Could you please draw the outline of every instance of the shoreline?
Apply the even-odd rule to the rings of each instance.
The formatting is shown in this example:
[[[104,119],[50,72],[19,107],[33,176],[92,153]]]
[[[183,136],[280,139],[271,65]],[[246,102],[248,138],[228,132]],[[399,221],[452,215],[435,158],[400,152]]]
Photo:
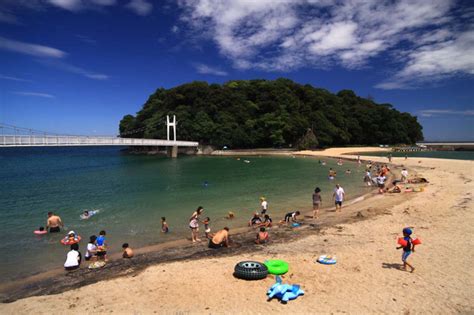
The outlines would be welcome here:
[[[7,303],[30,296],[54,294],[60,292],[64,292],[82,286],[97,282],[116,278],[130,273],[130,265],[134,267],[134,272],[138,272],[154,264],[185,260],[192,256],[204,258],[214,251],[207,253],[196,252],[194,249],[203,247],[191,244],[187,236],[183,239],[178,239],[141,247],[134,248],[135,256],[132,264],[121,258],[121,253],[115,253],[108,256],[110,260],[105,267],[95,270],[89,270],[84,266],[88,263],[84,262],[80,269],[71,273],[67,273],[60,267],[47,271],[40,272],[21,278],[10,280],[5,284],[0,284],[0,302]],[[265,149],[265,150],[234,150],[225,151],[225,156],[241,156],[241,157],[262,155],[273,156],[292,156],[316,158],[325,156],[300,154],[296,150],[292,153]],[[252,251],[255,247],[253,240],[257,229],[243,226],[231,231],[231,237],[247,243],[244,250],[238,249],[235,254]],[[365,192],[346,199],[344,209],[357,203],[368,200],[377,195],[375,186],[369,186]],[[309,217],[312,213],[312,209],[301,209],[303,221],[305,225],[297,230],[312,228],[308,225],[314,223]],[[320,221],[325,219],[323,212],[334,211],[335,206],[320,208]],[[177,257],[155,257],[167,250],[173,250]],[[69,280],[68,275],[72,274],[76,281],[63,285],[69,281],[54,281],[53,278]],[[274,226],[271,231],[281,232],[277,222],[280,220],[274,219]],[[328,228],[330,224],[317,222],[318,228]],[[355,161],[350,158],[333,156],[328,158],[336,159],[340,158],[347,161]],[[394,167],[386,183],[392,182]],[[90,274],[98,274],[96,279],[91,278]],[[293,239],[288,233],[284,233],[285,237]],[[331,224],[336,224],[344,222],[344,218],[341,222],[332,222]],[[51,286],[55,286],[54,291],[47,288]],[[206,240],[199,245],[208,245]],[[286,228],[286,232],[294,230]],[[106,273],[100,272],[108,268]],[[360,158],[364,162],[369,160]],[[56,282],[62,282],[59,286]],[[377,162],[375,164],[385,164]],[[35,286],[35,290],[30,289]],[[215,156],[220,154],[212,154]]]
[[[242,246],[216,251],[205,250],[177,257],[173,251],[148,255],[149,266],[129,261],[118,275],[90,285],[92,276],[102,274],[105,270],[89,273],[80,288],[76,276],[71,276],[69,289],[61,288],[48,294],[64,293],[52,296],[39,296],[0,305],[6,313],[28,313],[56,302],[60,310],[76,313],[99,311],[132,312],[137,309],[144,313],[160,312],[209,313],[262,313],[266,312],[287,313],[289,307],[296,313],[320,312],[385,313],[433,312],[437,313],[474,312],[472,287],[474,278],[471,262],[474,257],[472,249],[473,241],[472,213],[473,161],[412,158],[407,161],[395,158],[391,164],[401,164],[426,176],[431,181],[424,193],[375,195],[343,208],[340,216],[331,211],[320,210],[327,214],[324,224],[293,229],[289,228],[275,229],[276,236],[270,244],[257,246],[249,243],[252,232],[233,238]],[[264,292],[274,281],[272,277],[260,281],[248,282],[232,278],[232,269],[237,261],[249,259],[262,261],[271,258],[285,259],[291,264],[290,272],[283,277],[285,282],[301,284],[307,294],[283,307],[275,301],[265,303]],[[403,226],[416,226],[415,233],[423,239],[424,243],[413,257],[417,271],[412,275],[398,270],[399,252],[394,250],[396,238]],[[323,253],[335,253],[341,262],[332,267],[315,264],[313,259]],[[220,283],[219,292],[212,292],[208,282],[209,276],[207,264],[212,264],[212,283]],[[340,149],[333,149],[321,156],[340,157]],[[173,256],[175,260],[162,263],[163,254]],[[110,304],[97,295],[99,291],[111,298]],[[447,235],[446,231],[456,231],[456,243]],[[387,158],[369,157],[373,161],[385,163]],[[321,152],[297,152],[320,157]],[[44,289],[30,285],[29,291]],[[207,298],[209,294],[214,294],[212,301]],[[199,251],[203,243],[193,248]],[[454,254],[455,260],[449,260]]]

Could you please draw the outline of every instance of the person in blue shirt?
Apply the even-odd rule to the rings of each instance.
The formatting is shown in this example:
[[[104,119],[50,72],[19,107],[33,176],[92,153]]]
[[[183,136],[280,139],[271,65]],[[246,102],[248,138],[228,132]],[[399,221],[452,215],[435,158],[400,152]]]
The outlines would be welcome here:
[[[412,231],[410,228],[404,228],[402,232],[403,232],[403,240],[407,242],[405,246],[401,245],[402,246],[397,247],[397,249],[401,249],[403,248],[402,258],[403,266],[403,270],[407,270],[407,266],[411,268],[411,272],[414,272],[415,268],[409,263],[407,261],[408,258],[412,252],[415,252],[415,246],[411,237]]]
[[[99,235],[96,240],[97,251],[96,254],[99,260],[103,259],[103,260],[107,261],[107,252],[106,245],[107,245],[105,241],[106,239],[105,237],[106,233],[103,229],[102,231],[100,231]]]

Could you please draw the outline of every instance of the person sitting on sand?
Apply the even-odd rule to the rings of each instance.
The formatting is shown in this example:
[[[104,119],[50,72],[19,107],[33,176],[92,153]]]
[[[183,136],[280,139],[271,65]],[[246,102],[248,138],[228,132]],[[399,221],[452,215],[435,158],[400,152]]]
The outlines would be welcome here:
[[[55,233],[60,232],[60,226],[64,228],[64,225],[60,217],[56,215],[52,212],[48,212],[48,217],[46,227],[47,230],[49,227],[49,232],[51,233]]]
[[[395,185],[391,190],[388,190],[389,193],[401,193],[401,187],[399,185]]]
[[[261,227],[259,233],[257,233],[255,243],[257,244],[261,244],[265,243],[269,241],[269,235],[265,228],[263,227]]]
[[[429,181],[425,178],[417,178],[419,177],[408,180],[408,183],[416,184],[423,183],[429,183]]]
[[[225,246],[225,247],[229,247],[229,229],[228,227],[224,227],[224,228],[216,233],[215,234],[209,241],[209,243],[208,247],[216,249]]]
[[[300,211],[293,211],[295,212],[290,212],[285,215],[283,222],[285,223],[289,223],[291,219],[292,222],[297,222],[297,216],[300,215]]]
[[[122,256],[124,258],[132,258],[134,255],[134,253],[132,249],[130,248],[128,243],[124,243],[122,246],[123,251]]]
[[[66,260],[64,264],[64,266],[65,270],[69,271],[73,270],[78,269],[81,263],[82,259],[81,253],[79,251],[79,246],[76,242],[76,244],[72,244],[70,247],[70,251],[68,252]]]
[[[402,260],[403,264],[403,270],[405,270],[408,265],[411,269],[412,273],[415,269],[412,265],[407,262],[407,260],[409,256],[413,252],[415,252],[415,246],[412,242],[411,233],[412,235],[412,230],[409,228],[404,228],[402,232],[404,237],[403,238],[405,242],[406,240],[406,246],[403,246],[397,247],[397,250],[403,248]]]
[[[401,181],[404,183],[406,183],[408,179],[408,172],[404,167],[401,172]]]
[[[161,232],[163,233],[167,233],[169,232],[169,228],[165,217],[161,217]]]
[[[259,215],[257,214],[259,213],[254,213],[253,217],[252,217],[248,223],[248,226],[255,227],[253,226],[257,226],[262,223],[262,221]]]
[[[93,234],[90,238],[89,243],[88,243],[86,248],[86,252],[84,256],[86,261],[92,260],[96,260],[97,256],[96,257],[97,250],[96,241],[97,237],[94,235]]]
[[[267,228],[272,226],[272,220],[268,214],[265,214],[263,222],[262,221],[259,225],[259,227],[265,227]]]

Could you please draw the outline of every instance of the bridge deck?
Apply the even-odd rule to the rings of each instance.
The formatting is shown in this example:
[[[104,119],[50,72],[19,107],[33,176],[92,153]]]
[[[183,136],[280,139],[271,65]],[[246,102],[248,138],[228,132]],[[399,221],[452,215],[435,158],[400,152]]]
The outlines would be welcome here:
[[[55,146],[169,146],[190,147],[194,147],[198,146],[198,142],[186,141],[173,141],[154,139],[123,138],[115,137],[78,136],[54,136],[22,135],[2,135],[0,138],[0,147],[10,147]]]

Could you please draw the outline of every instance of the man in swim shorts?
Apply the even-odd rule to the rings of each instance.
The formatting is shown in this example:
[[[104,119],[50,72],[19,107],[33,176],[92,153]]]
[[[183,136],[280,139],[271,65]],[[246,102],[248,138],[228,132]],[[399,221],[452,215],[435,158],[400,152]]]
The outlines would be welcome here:
[[[60,226],[63,227],[64,227],[64,225],[60,217],[56,215],[52,212],[48,212],[48,216],[46,228],[48,229],[49,227],[49,232],[51,233],[55,233],[60,232]]]
[[[209,241],[209,243],[208,247],[216,249],[224,246],[227,247],[229,246],[229,229],[228,227],[224,227],[224,228],[216,233],[215,234]]]
[[[335,200],[336,212],[339,208],[339,211],[341,211],[342,205],[345,195],[344,189],[338,184],[336,184],[336,187],[334,191],[333,196]]]

